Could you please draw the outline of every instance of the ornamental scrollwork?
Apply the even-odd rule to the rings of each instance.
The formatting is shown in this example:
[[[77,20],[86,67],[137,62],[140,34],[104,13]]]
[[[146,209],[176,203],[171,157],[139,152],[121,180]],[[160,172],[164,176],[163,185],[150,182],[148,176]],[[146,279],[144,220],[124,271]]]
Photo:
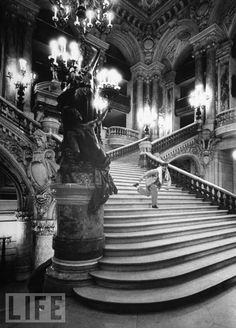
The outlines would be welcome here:
[[[36,145],[33,154],[31,162],[29,164],[27,172],[28,176],[32,183],[35,192],[34,195],[34,204],[36,212],[37,219],[41,219],[47,217],[50,211],[50,209],[54,204],[54,192],[51,188],[51,183],[55,180],[56,176],[59,166],[55,160],[55,153],[52,149],[48,149],[49,144],[47,134],[40,130],[36,130],[33,136]]]

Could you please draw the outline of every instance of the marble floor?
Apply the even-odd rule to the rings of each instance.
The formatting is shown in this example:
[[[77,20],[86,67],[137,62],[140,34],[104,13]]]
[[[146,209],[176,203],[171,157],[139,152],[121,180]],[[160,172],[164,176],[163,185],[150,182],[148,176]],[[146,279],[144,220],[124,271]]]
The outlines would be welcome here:
[[[18,324],[14,323],[5,324],[4,302],[5,296],[5,292],[27,292],[25,285],[18,283],[8,285],[0,288],[0,328],[13,328],[17,327],[22,328],[31,328],[46,327],[50,328],[65,327],[71,328],[75,327],[80,328],[236,328],[236,282],[226,287],[223,291],[219,291],[207,296],[204,300],[198,300],[186,305],[170,310],[155,313],[143,314],[139,313],[135,314],[128,314],[124,315],[108,313],[88,308],[80,303],[75,299],[71,298],[66,298],[66,323],[57,324],[41,323],[22,323]]]

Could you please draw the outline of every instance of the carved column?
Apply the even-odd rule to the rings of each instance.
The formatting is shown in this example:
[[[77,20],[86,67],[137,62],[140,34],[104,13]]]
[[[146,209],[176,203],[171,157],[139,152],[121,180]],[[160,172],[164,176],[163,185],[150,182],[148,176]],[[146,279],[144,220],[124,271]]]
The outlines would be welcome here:
[[[18,211],[16,214],[17,219],[16,226],[17,251],[16,256],[16,268],[15,266],[16,274],[16,281],[23,281],[29,278],[32,268],[32,237],[31,222],[31,218],[28,212],[24,212]]]
[[[143,91],[144,89],[144,77],[142,75],[138,75],[137,78],[137,93],[136,98],[137,96],[136,103],[136,107],[134,119],[134,129],[138,129],[139,124],[138,119],[138,115],[139,111],[143,109],[144,103]]]
[[[236,105],[236,97],[232,95],[232,76],[236,81],[236,61],[231,56],[232,41],[227,41],[222,43],[218,49],[216,54],[217,62],[217,85],[218,93],[217,91],[218,96],[217,101],[217,114],[230,108],[234,108]]]
[[[175,92],[175,79],[176,73],[175,71],[171,71],[166,74],[164,78],[165,82],[165,88],[166,92],[165,94],[166,120],[166,133],[168,134],[172,132],[173,131],[176,124],[176,120],[179,119],[175,117],[174,107],[175,97],[174,90]]]
[[[153,111],[156,115],[157,119],[156,118],[156,123],[153,129],[153,139],[155,139],[159,137],[159,128],[158,123],[159,119],[158,104],[158,81],[159,79],[158,75],[154,75],[152,81],[152,107]]]
[[[205,90],[207,94],[208,98],[206,105],[205,119],[206,118],[205,124],[205,128],[212,130],[214,127],[214,123],[216,115],[216,53],[216,46],[221,40],[225,38],[224,32],[221,29],[217,24],[213,24],[206,28],[198,34],[191,38],[190,42],[193,46],[195,50],[196,56],[195,55],[196,61],[196,85],[202,82],[202,70],[200,60],[200,54],[202,51],[206,51],[207,62],[206,73],[206,77]]]
[[[53,192],[51,189],[51,183],[54,178],[59,167],[55,161],[55,154],[53,150],[49,148],[49,145],[47,141],[47,135],[40,130],[35,130],[34,137],[38,148],[33,153],[33,157],[28,168],[28,175],[33,185],[35,191],[34,198],[34,219],[33,223],[34,239],[34,267],[36,268],[41,264],[48,260],[53,255],[52,242],[52,238],[55,226],[55,203],[56,203]]]
[[[136,93],[135,106],[133,106],[133,128],[137,130],[139,126],[140,133],[142,129],[138,121],[138,117],[140,113],[140,111],[143,111],[145,96],[144,91],[144,81],[149,82],[147,83],[146,84],[146,96],[150,95],[151,91],[150,86],[150,82],[152,78],[152,76],[160,76],[162,70],[164,66],[162,63],[156,62],[149,65],[147,65],[143,63],[138,63],[131,67],[134,94],[136,90]],[[158,92],[157,90],[158,86],[156,82],[154,88],[153,86],[152,93],[152,98],[155,93],[156,104],[157,102],[157,96]],[[155,101],[151,99],[150,98],[151,104]]]
[[[195,87],[197,87],[199,85],[204,86],[204,78],[203,69],[202,56],[202,52],[198,49],[197,48],[194,52],[195,64]]]
[[[211,44],[207,47],[207,57],[206,78],[206,92],[209,97],[206,107],[206,120],[205,124],[212,130],[213,130],[216,116],[216,52],[215,43]]]

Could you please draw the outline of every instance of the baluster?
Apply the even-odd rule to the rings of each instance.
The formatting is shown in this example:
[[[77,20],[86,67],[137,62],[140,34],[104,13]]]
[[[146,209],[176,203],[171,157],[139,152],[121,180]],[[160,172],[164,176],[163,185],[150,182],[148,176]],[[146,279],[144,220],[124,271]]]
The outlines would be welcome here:
[[[221,209],[225,209],[226,208],[225,203],[225,197],[223,196],[225,196],[223,192],[221,191],[218,193],[220,194],[219,201],[219,208]]]
[[[236,198],[232,197],[231,198],[231,206],[230,213],[234,213],[232,214],[236,213]]]
[[[220,203],[219,194],[218,196],[219,193],[217,189],[213,188],[214,195],[213,198],[213,205],[219,205]]]
[[[201,189],[201,183],[198,181],[196,181],[196,197],[198,198],[202,198]]]
[[[225,209],[229,210],[227,211],[230,212],[231,208],[231,196],[226,194],[224,195],[225,197]]]
[[[202,190],[203,200],[206,201],[209,199],[208,192],[208,188],[207,184],[203,183],[202,186],[203,186]]]

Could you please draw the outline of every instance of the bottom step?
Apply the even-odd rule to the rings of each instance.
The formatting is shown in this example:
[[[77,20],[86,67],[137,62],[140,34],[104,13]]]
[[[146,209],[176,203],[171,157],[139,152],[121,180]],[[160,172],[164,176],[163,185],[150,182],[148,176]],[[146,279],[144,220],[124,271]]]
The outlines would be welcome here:
[[[186,299],[207,291],[236,277],[236,264],[232,264],[225,267],[186,282],[173,286],[169,286],[150,289],[129,290],[113,289],[101,287],[93,285],[84,287],[74,288],[74,292],[79,299],[89,305],[102,309],[118,312],[153,311],[163,309],[163,306],[167,306],[169,304],[180,302]]]

